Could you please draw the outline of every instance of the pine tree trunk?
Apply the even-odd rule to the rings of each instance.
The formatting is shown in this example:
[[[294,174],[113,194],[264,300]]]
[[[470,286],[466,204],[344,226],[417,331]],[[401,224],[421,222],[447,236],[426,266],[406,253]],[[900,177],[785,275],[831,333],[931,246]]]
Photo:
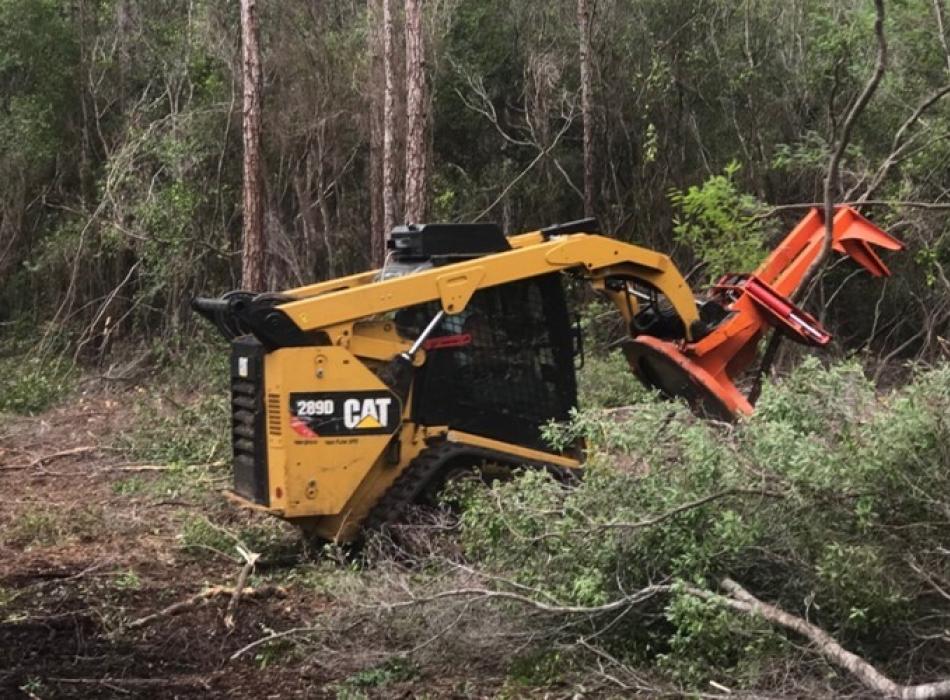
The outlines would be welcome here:
[[[592,79],[590,37],[590,13],[588,0],[578,0],[577,10],[579,33],[579,48],[581,95],[581,106],[583,126],[584,207],[584,216],[594,216],[593,131],[592,96]]]
[[[258,292],[265,286],[265,247],[263,237],[263,193],[260,157],[261,125],[261,91],[262,75],[256,0],[241,0],[243,107],[243,226],[242,288]]]
[[[391,4],[393,0],[383,0],[383,45],[383,56],[385,79],[384,96],[383,157],[383,233],[386,238],[396,223],[396,143],[395,136],[396,122],[395,83],[396,79],[394,57],[395,31]]]
[[[405,221],[417,223],[424,221],[426,216],[428,164],[426,137],[428,119],[425,77],[425,54],[422,21],[422,0],[405,0],[406,80],[407,118]]]
[[[370,246],[371,264],[377,268],[384,263],[386,231],[384,227],[382,181],[384,102],[384,90],[385,78],[383,66],[383,47],[384,39],[381,24],[381,0],[376,0],[372,4],[369,19],[369,48],[372,58],[370,69],[370,112],[369,119],[370,141],[369,181],[370,195]]]

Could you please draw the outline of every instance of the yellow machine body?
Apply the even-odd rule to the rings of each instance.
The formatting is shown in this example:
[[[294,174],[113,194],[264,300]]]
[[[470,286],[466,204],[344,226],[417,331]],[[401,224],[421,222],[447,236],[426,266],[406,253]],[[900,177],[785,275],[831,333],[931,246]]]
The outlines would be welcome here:
[[[358,537],[364,517],[413,459],[433,440],[462,444],[529,463],[548,464],[567,469],[579,468],[578,459],[450,429],[449,426],[421,426],[409,420],[409,403],[404,404],[366,365],[367,360],[350,353],[350,346],[383,358],[410,346],[393,333],[391,322],[356,323],[356,332],[347,332],[341,345],[279,348],[265,355],[263,361],[268,497],[265,506],[234,491],[227,492],[228,498],[245,507],[264,511],[302,526],[308,533],[332,541],[349,541]],[[340,414],[343,427],[330,436],[294,425],[299,412],[327,415]],[[424,351],[417,361],[424,362]]]

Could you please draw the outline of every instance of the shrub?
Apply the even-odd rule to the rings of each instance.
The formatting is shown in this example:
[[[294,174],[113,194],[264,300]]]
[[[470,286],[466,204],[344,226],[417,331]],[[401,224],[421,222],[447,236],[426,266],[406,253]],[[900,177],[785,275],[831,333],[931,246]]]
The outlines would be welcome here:
[[[764,243],[768,230],[765,218],[757,215],[765,208],[757,199],[739,190],[734,179],[741,166],[734,161],[727,165],[722,175],[711,176],[702,186],[693,186],[684,191],[673,189],[668,196],[678,213],[674,220],[674,241],[689,247],[697,259],[706,265],[705,274],[710,281],[714,281],[724,273],[749,271],[759,264],[765,253]]]

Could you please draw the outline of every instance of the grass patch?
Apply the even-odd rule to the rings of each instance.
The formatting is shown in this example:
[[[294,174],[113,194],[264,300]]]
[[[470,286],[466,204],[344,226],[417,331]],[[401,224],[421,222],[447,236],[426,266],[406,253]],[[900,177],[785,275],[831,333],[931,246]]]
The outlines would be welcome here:
[[[335,689],[338,700],[369,697],[365,690],[382,688],[394,683],[414,680],[419,674],[418,670],[409,660],[399,657],[394,657],[377,666],[362,670],[352,675],[336,686]]]
[[[254,656],[254,660],[260,670],[281,662],[286,661],[298,651],[298,647],[291,640],[281,639],[269,642],[260,646]]]
[[[35,415],[64,400],[70,393],[77,374],[74,365],[64,360],[25,356],[16,356],[0,359],[0,411],[25,415]]]
[[[5,543],[24,547],[35,546],[54,546],[77,540],[86,541],[97,537],[106,526],[105,514],[99,506],[87,506],[79,509],[67,511],[34,509],[21,513],[5,531],[2,538]]]
[[[179,464],[183,465],[212,464],[223,461],[230,452],[229,434],[230,414],[227,394],[205,396],[195,401],[174,399],[172,389],[152,395],[140,388],[137,394],[143,398],[134,402],[133,417],[129,429],[119,436],[116,446],[138,459],[161,464]]]
[[[165,344],[156,345],[151,352],[152,362],[158,372],[155,378],[159,384],[190,392],[219,393],[228,391],[230,374],[229,367],[230,355],[229,346],[218,333],[207,324],[201,323],[193,332],[188,341],[186,351],[176,350]]]
[[[116,575],[113,581],[113,587],[118,590],[123,591],[134,591],[138,590],[142,587],[142,583],[141,579],[135,571],[129,569]]]
[[[212,466],[179,463],[173,464],[156,479],[150,482],[146,481],[145,490],[157,496],[172,499],[186,497],[199,498],[212,495],[216,481],[227,476],[226,467],[222,464],[216,464]]]
[[[111,490],[115,495],[132,497],[141,496],[149,496],[161,499],[178,499],[182,498],[197,499],[213,496],[218,481],[227,477],[227,467],[221,463],[215,463],[211,465],[195,464],[186,464],[179,462],[168,465],[164,471],[156,472],[156,476],[150,477],[137,475],[115,481],[111,485]]]
[[[21,515],[6,532],[4,538],[8,544],[15,544],[23,546],[48,546],[58,543],[64,534],[62,524],[57,516],[50,512],[30,511]]]
[[[203,557],[210,554],[223,554],[233,558],[236,545],[240,544],[255,552],[266,553],[270,556],[279,556],[283,552],[294,552],[300,547],[300,537],[290,527],[274,518],[264,518],[233,531],[213,522],[204,516],[196,515],[186,518],[181,527],[178,537],[182,547],[192,555],[198,557]]]
[[[116,495],[125,496],[131,496],[143,494],[148,490],[149,485],[147,481],[139,476],[135,476],[112,482],[111,487],[112,492]]]
[[[154,348],[152,361],[155,369],[146,386],[139,386],[130,402],[132,417],[128,428],[118,439],[116,446],[138,459],[163,464],[212,464],[228,459],[230,452],[230,423],[228,351],[226,344],[199,339],[187,353],[170,351],[166,348]]]
[[[514,687],[520,689],[545,687],[555,685],[561,681],[565,673],[571,667],[571,660],[565,656],[562,652],[550,650],[542,650],[514,657],[510,664],[506,681],[506,687]]]

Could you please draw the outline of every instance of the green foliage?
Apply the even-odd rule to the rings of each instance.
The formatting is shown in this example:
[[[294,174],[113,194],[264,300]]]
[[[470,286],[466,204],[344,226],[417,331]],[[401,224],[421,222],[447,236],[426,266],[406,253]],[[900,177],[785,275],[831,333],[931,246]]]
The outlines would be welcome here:
[[[185,520],[179,533],[179,540],[185,549],[195,550],[199,555],[202,550],[230,554],[236,542],[235,537],[225,530],[211,522],[206,516],[192,516]]]
[[[752,196],[741,192],[736,185],[735,176],[741,167],[735,160],[725,167],[723,174],[711,177],[701,186],[691,186],[685,191],[673,189],[670,193],[670,200],[677,210],[673,230],[675,241],[690,248],[695,256],[705,264],[705,275],[711,282],[725,273],[749,271],[755,268],[764,256],[764,245],[768,229],[765,218],[761,216],[765,206]]]
[[[582,407],[595,406],[609,408],[641,403],[648,392],[640,381],[633,375],[625,356],[619,349],[604,356],[598,355],[589,355],[586,359],[584,367],[578,373],[579,402]]]
[[[555,684],[565,676],[572,666],[572,660],[569,655],[557,650],[542,650],[518,656],[511,661],[508,671],[506,685],[512,686],[516,689],[533,688],[541,688]]]
[[[857,366],[843,363],[826,368],[809,360],[783,382],[767,386],[755,415],[729,429],[696,419],[682,407],[645,397],[623,412],[588,409],[578,414],[571,426],[559,428],[563,439],[580,436],[587,440],[589,467],[582,485],[566,489],[534,471],[493,487],[491,494],[474,488],[466,495],[461,534],[466,553],[485,570],[536,590],[546,602],[598,606],[658,581],[677,581],[715,591],[723,577],[733,578],[764,599],[821,625],[846,645],[883,664],[917,644],[913,635],[896,629],[931,630],[933,600],[919,587],[906,562],[925,561],[935,577],[950,576],[950,562],[930,555],[943,539],[939,509],[950,500],[950,366],[920,372],[909,386],[879,396]],[[674,680],[698,687],[722,674],[750,688],[785,648],[782,636],[759,620],[735,615],[712,600],[700,600],[681,589],[606,629],[601,638],[609,651],[631,662],[654,662]],[[878,649],[872,641],[887,634],[888,649]]]
[[[279,639],[267,643],[260,646],[255,654],[254,658],[255,662],[260,670],[264,670],[274,664],[287,661],[288,657],[293,655],[295,648],[292,641]]]
[[[4,411],[23,414],[35,414],[63,401],[70,395],[73,381],[76,375],[75,368],[68,362],[61,358],[51,359],[43,356],[29,357],[16,357],[0,359],[0,413]]]
[[[754,683],[756,673],[768,657],[777,656],[783,649],[782,638],[760,620],[751,618],[739,618],[714,602],[701,600],[684,592],[676,592],[671,598],[664,611],[666,621],[670,623],[672,633],[669,638],[667,650],[657,655],[657,664],[673,679],[688,686],[701,686],[711,677],[742,683]]]
[[[143,478],[136,476],[125,479],[116,480],[111,483],[111,488],[114,494],[118,495],[129,496],[140,494],[146,491],[148,487],[148,483]]]
[[[56,0],[1,0],[0,5],[0,120],[0,164],[15,167],[26,168],[28,172],[45,165],[68,135],[62,127],[66,109],[75,93],[71,72],[78,48],[78,39]]]
[[[368,697],[366,690],[383,688],[391,684],[411,680],[418,675],[418,670],[413,664],[403,657],[393,657],[377,666],[362,670],[354,674],[335,687],[337,699],[352,699]]]
[[[142,580],[134,570],[129,569],[117,574],[112,581],[113,585],[117,590],[124,591],[136,591],[142,588]]]
[[[31,511],[19,515],[14,526],[4,534],[4,540],[9,543],[16,543],[22,546],[37,545],[46,546],[58,543],[63,535],[63,525],[53,513],[44,511]]]

